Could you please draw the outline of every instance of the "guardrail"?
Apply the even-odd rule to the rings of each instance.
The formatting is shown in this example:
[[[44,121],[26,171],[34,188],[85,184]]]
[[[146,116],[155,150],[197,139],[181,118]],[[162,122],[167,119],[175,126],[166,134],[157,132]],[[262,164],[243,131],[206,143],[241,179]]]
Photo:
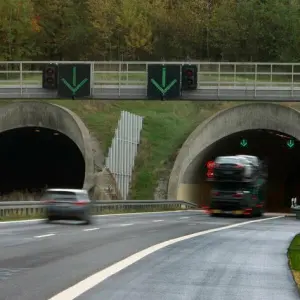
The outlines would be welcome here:
[[[176,209],[180,210],[197,208],[196,204],[184,201],[158,200],[153,201],[147,200],[137,201],[133,200],[119,201],[115,200],[113,201],[93,201],[93,205],[92,212],[94,214],[109,213],[109,211],[123,211],[123,212],[135,210],[140,211],[176,210]],[[15,201],[13,202],[0,202],[0,218],[6,218],[11,216],[18,217],[22,217],[41,216],[45,213],[46,205],[39,201]]]
[[[196,91],[182,92],[181,98],[187,100],[243,100],[300,101],[300,63],[251,63],[229,62],[195,62],[191,61],[171,62],[125,62],[89,62],[47,61],[23,61],[8,62],[0,61],[0,98],[37,98],[57,98],[57,92],[42,89],[42,70],[45,65],[51,63],[58,63],[71,64],[80,63],[91,64],[91,86],[92,98],[103,99],[147,99],[147,70],[149,65],[158,64],[175,64],[179,65],[188,64],[195,64],[198,68],[198,87]]]

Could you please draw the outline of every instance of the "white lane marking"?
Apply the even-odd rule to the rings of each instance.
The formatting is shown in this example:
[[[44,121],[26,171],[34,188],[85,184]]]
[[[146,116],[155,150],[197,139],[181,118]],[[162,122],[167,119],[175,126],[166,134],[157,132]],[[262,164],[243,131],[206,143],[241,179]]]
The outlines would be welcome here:
[[[134,223],[128,223],[124,224],[120,224],[119,226],[124,227],[134,225]]]
[[[96,215],[92,217],[99,218],[107,217],[122,216],[142,215],[147,214],[162,214],[160,213],[167,214],[182,213],[189,212],[200,213],[202,214],[206,212],[204,210],[194,209],[196,210],[191,209],[190,210],[186,210],[166,211],[150,212],[130,213],[122,213],[116,214]],[[0,221],[0,225],[3,224],[8,224],[21,223],[19,224],[26,223],[34,223],[43,221],[46,219],[29,219],[31,220],[27,220],[7,221]]]
[[[159,230],[150,230],[147,232],[151,233],[156,232]]]
[[[189,223],[188,226],[193,226],[197,225],[197,223]]]
[[[72,286],[63,291],[48,300],[73,300],[99,284],[108,278],[133,264],[147,256],[161,249],[179,242],[211,233],[238,227],[249,224],[282,218],[284,217],[282,216],[263,219],[255,220],[239,223],[217,228],[204,231],[198,232],[162,242],[145,249],[130,256],[100,271],[92,275]]]
[[[99,230],[99,228],[89,228],[87,229],[82,230],[84,231],[92,231]]]
[[[56,235],[54,233],[50,233],[50,234],[41,235],[37,236],[34,236],[34,238],[41,238],[53,236]]]
[[[163,222],[165,220],[155,220],[151,221],[156,223],[157,222]]]
[[[191,217],[181,217],[178,219],[189,219]]]

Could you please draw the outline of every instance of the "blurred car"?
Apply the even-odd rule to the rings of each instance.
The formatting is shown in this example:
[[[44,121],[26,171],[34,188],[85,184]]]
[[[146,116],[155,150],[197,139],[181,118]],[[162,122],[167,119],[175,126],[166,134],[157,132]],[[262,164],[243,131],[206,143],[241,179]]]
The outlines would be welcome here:
[[[92,203],[86,190],[74,189],[47,189],[44,193],[41,199],[46,205],[46,217],[49,222],[57,220],[78,220],[82,221],[86,224],[91,224],[91,213]]]
[[[243,156],[220,156],[215,159],[214,165],[214,179],[217,180],[225,179],[228,180],[238,180],[236,181],[247,179],[251,179],[255,173],[255,168],[249,160]]]

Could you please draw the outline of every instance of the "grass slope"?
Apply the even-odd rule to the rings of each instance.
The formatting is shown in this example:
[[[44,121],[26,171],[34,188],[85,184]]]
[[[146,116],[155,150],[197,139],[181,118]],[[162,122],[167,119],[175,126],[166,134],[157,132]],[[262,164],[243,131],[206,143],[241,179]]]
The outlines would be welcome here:
[[[291,269],[294,279],[298,287],[299,290],[300,288],[300,234],[297,234],[293,239],[288,249],[288,255],[289,265]]]
[[[179,148],[194,128],[211,115],[220,110],[233,105],[233,103],[224,102],[220,103],[216,102],[210,103],[184,101],[172,102],[150,101],[110,101],[88,100],[43,100],[64,106],[70,109],[79,115],[83,120],[89,129],[97,137],[106,153],[110,146],[119,117],[122,110],[128,111],[145,117],[140,146],[138,155],[136,159],[133,180],[131,190],[131,199],[137,199],[142,200],[153,199],[153,195],[159,179],[163,178],[167,179],[171,170]],[[21,100],[11,100],[9,101],[0,101],[1,106],[12,102]]]

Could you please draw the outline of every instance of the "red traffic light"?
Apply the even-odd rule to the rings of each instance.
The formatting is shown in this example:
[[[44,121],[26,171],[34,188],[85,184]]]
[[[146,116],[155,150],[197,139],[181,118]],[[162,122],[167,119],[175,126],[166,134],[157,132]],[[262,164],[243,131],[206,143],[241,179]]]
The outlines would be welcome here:
[[[193,72],[194,74],[193,70],[189,69],[185,71],[186,75],[189,76],[193,76]]]
[[[206,165],[208,169],[213,169],[215,164],[214,161],[208,161]]]

